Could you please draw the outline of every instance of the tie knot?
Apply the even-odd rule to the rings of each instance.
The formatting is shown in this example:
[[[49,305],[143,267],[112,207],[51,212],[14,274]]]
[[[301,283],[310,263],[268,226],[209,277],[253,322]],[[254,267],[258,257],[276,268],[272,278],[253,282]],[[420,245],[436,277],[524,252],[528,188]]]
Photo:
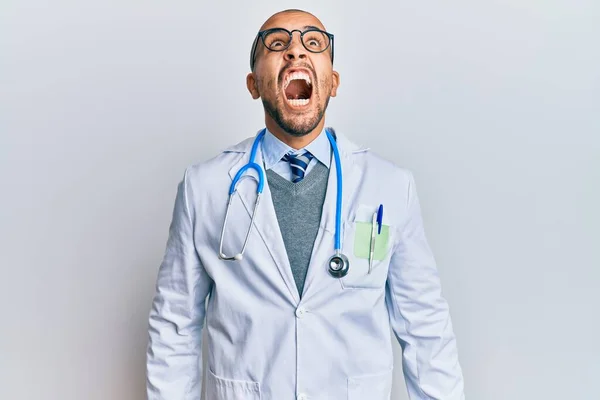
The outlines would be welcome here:
[[[287,162],[289,162],[292,170],[292,181],[295,183],[300,182],[304,178],[308,165],[314,156],[308,151],[306,150],[299,154],[286,154],[282,159]]]
[[[284,155],[283,160],[292,163],[296,163],[298,160],[302,162],[307,163],[311,161],[314,156],[307,150],[305,150],[301,153],[295,154],[291,154],[289,153]]]

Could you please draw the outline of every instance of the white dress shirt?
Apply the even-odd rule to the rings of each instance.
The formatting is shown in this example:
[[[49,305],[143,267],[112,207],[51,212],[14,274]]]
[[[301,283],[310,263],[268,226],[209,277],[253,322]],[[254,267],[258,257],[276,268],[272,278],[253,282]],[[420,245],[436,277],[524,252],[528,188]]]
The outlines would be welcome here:
[[[265,170],[271,169],[279,175],[292,182],[292,170],[289,162],[281,159],[287,154],[300,154],[307,150],[314,156],[309,163],[305,173],[308,174],[319,161],[329,169],[331,161],[331,145],[326,135],[324,130],[310,143],[306,147],[296,150],[284,143],[274,135],[267,129],[262,142],[262,147],[264,166]]]

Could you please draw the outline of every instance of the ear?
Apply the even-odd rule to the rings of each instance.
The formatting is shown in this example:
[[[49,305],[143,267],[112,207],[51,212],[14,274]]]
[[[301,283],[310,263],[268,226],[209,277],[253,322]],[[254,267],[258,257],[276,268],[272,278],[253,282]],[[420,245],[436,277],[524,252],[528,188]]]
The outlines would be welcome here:
[[[337,93],[337,88],[339,87],[340,81],[340,76],[338,72],[337,71],[333,71],[332,76],[332,84],[331,97],[336,97]]]
[[[246,80],[247,88],[251,95],[253,99],[257,99],[261,97],[258,91],[257,86],[256,80],[254,76],[254,73],[249,73],[247,76]]]

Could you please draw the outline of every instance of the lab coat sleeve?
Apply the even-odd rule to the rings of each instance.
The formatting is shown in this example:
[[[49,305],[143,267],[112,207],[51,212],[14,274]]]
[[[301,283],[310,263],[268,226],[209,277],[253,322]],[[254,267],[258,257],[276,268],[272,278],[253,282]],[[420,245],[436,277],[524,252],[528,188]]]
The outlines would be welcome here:
[[[441,293],[441,286],[435,260],[426,238],[418,199],[412,173],[407,171],[409,184],[406,205],[406,219],[398,228],[398,237],[393,248],[386,287],[386,302],[393,331],[403,350],[403,369],[410,400],[464,400],[464,388],[462,371],[458,359],[456,341],[452,326],[448,305]]]
[[[193,237],[193,226],[189,208],[186,172],[178,186],[166,248],[158,274],[155,293],[149,318],[149,341],[147,349],[147,394],[149,400],[200,400],[201,396],[202,362],[201,343],[205,312],[205,300],[211,289],[212,281],[203,268],[195,248]]]

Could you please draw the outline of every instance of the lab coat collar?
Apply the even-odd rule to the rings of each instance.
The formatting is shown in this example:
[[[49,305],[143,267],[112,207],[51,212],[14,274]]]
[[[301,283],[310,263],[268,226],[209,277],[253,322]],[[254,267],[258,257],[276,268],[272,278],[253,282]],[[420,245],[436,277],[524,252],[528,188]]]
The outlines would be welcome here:
[[[326,128],[335,134],[340,152],[342,154],[348,156],[351,154],[368,150],[368,148],[362,146],[355,143],[351,141],[345,136],[337,132],[332,128]],[[235,153],[250,153],[254,140],[258,134],[262,131],[262,129],[257,132],[255,136],[246,139],[224,150],[224,152]]]

